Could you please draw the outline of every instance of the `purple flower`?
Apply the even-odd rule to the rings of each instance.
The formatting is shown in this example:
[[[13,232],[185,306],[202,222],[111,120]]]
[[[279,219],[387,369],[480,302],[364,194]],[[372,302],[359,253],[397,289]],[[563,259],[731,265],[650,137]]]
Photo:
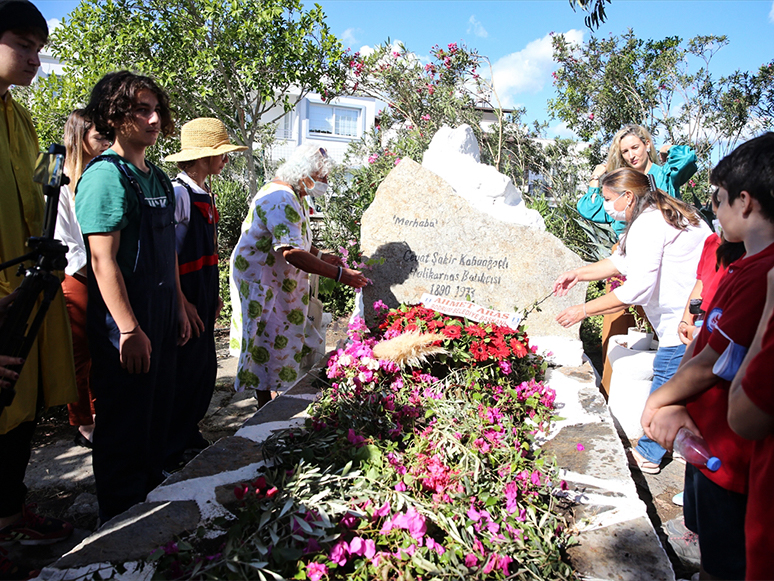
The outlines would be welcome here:
[[[350,443],[359,448],[364,444],[365,438],[355,433],[354,429],[350,428],[348,432],[347,438]]]

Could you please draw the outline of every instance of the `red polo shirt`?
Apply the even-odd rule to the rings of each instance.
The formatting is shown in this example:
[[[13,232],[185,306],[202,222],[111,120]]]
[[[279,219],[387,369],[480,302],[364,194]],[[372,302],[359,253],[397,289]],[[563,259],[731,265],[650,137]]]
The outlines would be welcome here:
[[[764,307],[767,288],[766,274],[774,265],[774,243],[751,257],[744,257],[732,263],[719,285],[714,298],[706,310],[707,316],[696,341],[694,356],[698,355],[707,344],[721,355],[730,342],[718,329],[720,329],[737,344],[749,349]],[[727,421],[729,382],[719,378],[713,386],[687,400],[687,410],[701,432],[713,454],[722,460],[722,466],[716,473],[702,468],[704,475],[723,488],[743,494],[747,494],[749,466],[753,443],[736,435],[730,428]]]

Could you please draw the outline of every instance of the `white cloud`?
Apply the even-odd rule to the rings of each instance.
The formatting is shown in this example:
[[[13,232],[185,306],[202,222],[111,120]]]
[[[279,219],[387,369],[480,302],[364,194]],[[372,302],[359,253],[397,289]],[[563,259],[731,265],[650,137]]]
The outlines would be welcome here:
[[[567,123],[562,121],[548,128],[547,133],[548,137],[555,138],[569,138],[578,139],[578,137],[567,125]]]
[[[551,34],[543,37],[532,41],[523,49],[505,56],[496,61],[492,66],[494,85],[504,107],[512,107],[516,102],[516,98],[519,93],[539,93],[550,80],[552,71],[557,67],[552,58],[553,52],[551,38]],[[564,33],[566,39],[570,42],[578,44],[583,43],[584,31],[572,29]]]
[[[475,15],[471,15],[469,22],[470,25],[467,30],[467,33],[472,33],[479,37],[484,38],[488,37],[488,33],[481,23],[475,18]]]
[[[61,21],[56,18],[52,18],[47,21],[49,32],[50,33],[52,32],[61,25]]]
[[[356,34],[361,30],[356,28],[348,28],[342,33],[341,38],[342,42],[347,46],[351,46],[357,43]]]
[[[769,13],[769,21],[773,23],[774,23],[774,1],[772,4],[772,7]]]

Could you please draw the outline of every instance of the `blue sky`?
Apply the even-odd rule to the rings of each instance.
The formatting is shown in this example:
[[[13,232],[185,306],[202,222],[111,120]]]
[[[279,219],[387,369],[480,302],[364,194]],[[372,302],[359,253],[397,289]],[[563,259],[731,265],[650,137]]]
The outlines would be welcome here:
[[[573,12],[567,0],[477,0],[473,1],[421,0],[390,1],[382,0],[316,0],[322,7],[332,31],[350,48],[357,50],[390,41],[402,41],[408,49],[425,59],[433,45],[460,42],[488,57],[493,65],[495,86],[504,106],[526,106],[528,118],[550,122],[553,134],[564,134],[557,121],[549,119],[545,111],[546,100],[554,96],[551,75],[556,66],[552,63],[549,32],[564,33],[577,40],[587,40],[591,33],[584,27],[584,12]],[[714,57],[711,69],[720,76],[738,69],[753,70],[774,56],[774,2],[770,0],[614,0],[607,8],[608,20],[594,33],[598,35],[621,34],[631,27],[640,38],[660,39],[667,36],[726,35],[731,42]],[[69,0],[33,0],[47,19],[61,19],[79,3]]]

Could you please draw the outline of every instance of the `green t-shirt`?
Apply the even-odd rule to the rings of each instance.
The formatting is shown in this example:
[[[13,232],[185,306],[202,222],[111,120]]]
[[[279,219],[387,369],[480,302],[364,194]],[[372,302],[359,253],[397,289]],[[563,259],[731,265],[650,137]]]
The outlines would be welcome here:
[[[77,184],[75,201],[76,215],[89,251],[88,234],[121,231],[120,243],[116,259],[123,276],[128,277],[133,271],[136,259],[139,236],[141,210],[138,197],[132,186],[113,163],[106,161],[100,161],[86,170]],[[168,177],[152,170],[147,173],[143,172],[109,148],[104,155],[112,155],[122,160],[137,179],[144,194],[150,205],[162,207],[175,203],[174,196],[169,197],[159,176],[168,183],[169,193],[173,191]]]

